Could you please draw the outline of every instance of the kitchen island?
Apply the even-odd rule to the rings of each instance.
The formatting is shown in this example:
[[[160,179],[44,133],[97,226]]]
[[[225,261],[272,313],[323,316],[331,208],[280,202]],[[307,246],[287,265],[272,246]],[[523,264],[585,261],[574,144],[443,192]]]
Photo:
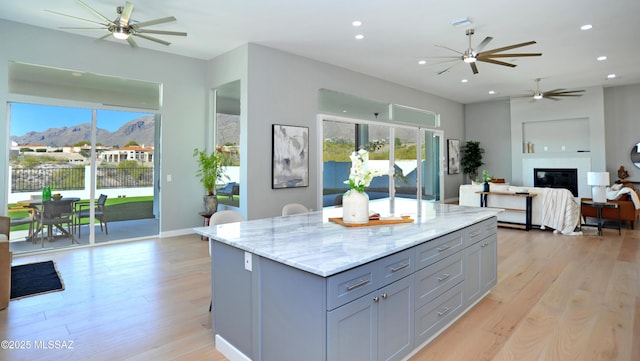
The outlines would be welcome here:
[[[231,360],[399,360],[407,358],[421,348],[477,302],[494,286],[497,278],[496,249],[496,210],[412,201],[402,200],[395,203],[396,214],[409,215],[415,222],[367,227],[347,227],[329,221],[329,217],[340,217],[341,211],[338,207],[315,212],[207,227],[195,228],[196,232],[211,239],[212,269],[212,325],[216,335],[216,348]],[[385,216],[388,202],[372,202],[371,209]]]

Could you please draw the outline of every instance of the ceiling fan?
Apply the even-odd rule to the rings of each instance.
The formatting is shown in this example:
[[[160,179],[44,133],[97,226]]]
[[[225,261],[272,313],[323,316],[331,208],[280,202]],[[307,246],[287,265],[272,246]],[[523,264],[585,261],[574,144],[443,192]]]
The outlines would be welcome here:
[[[84,21],[99,25],[102,27],[61,27],[61,29],[104,29],[110,33],[96,40],[103,40],[111,36],[117,39],[126,40],[133,48],[138,46],[132,37],[137,37],[141,38],[165,45],[170,45],[170,43],[161,39],[147,35],[148,34],[174,35],[179,36],[186,36],[188,33],[182,32],[147,29],[145,27],[176,21],[176,18],[172,16],[153,20],[139,22],[131,18],[134,6],[131,2],[127,1],[125,6],[118,6],[116,9],[117,17],[113,20],[111,20],[80,0],[75,1],[102,20],[100,21],[95,21],[53,11],[45,10],[51,13]]]
[[[531,97],[535,100],[543,99],[550,99],[555,101],[560,100],[558,97],[577,97],[582,96],[582,93],[586,90],[568,90],[561,88],[555,89],[548,91],[540,91],[539,86],[540,78],[536,78],[536,90],[531,92],[530,94],[526,94],[515,96],[521,98]]]
[[[510,53],[506,54],[501,52],[509,50],[534,44],[537,42],[530,41],[485,51],[482,51],[493,38],[491,37],[486,37],[474,50],[472,47],[472,36],[475,32],[474,29],[467,29],[465,32],[469,39],[469,47],[464,52],[460,52],[451,48],[437,44],[436,46],[455,52],[461,55],[455,56],[433,57],[436,58],[447,58],[454,59],[450,61],[461,60],[469,64],[474,74],[478,73],[476,62],[484,62],[510,67],[514,67],[517,65],[494,59],[495,58],[504,58],[538,56],[543,55],[540,53]],[[459,63],[457,61],[456,63],[443,70],[438,72],[439,75],[446,72]]]

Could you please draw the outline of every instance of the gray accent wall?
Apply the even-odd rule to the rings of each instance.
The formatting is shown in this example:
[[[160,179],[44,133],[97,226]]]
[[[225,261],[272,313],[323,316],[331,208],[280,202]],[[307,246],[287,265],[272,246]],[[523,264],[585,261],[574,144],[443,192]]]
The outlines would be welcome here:
[[[242,111],[241,162],[247,166],[243,166],[241,198],[246,198],[246,207],[243,211],[248,219],[254,219],[280,215],[282,206],[290,202],[301,203],[316,210],[322,207],[317,202],[321,176],[318,172],[318,166],[321,156],[318,152],[318,133],[316,117],[318,113],[318,90],[324,88],[365,98],[425,109],[441,114],[441,122],[446,138],[463,139],[463,106],[458,103],[360,73],[255,44],[246,44],[247,63],[246,75],[235,74],[243,78],[241,104]],[[310,178],[309,187],[271,190],[271,124],[283,124],[309,127],[310,140]],[[462,179],[461,175],[445,176],[445,198],[457,197],[458,187]],[[210,88],[216,87],[215,76],[224,72],[216,58],[210,62],[209,71]],[[235,69],[238,73],[242,73],[243,69]],[[234,55],[242,50],[236,48]]]
[[[632,146],[640,142],[640,84],[608,88],[604,88],[605,127],[606,155],[606,170],[610,173],[611,181],[617,180],[617,171],[621,165],[629,172],[629,179],[637,181],[640,181],[640,170],[634,166],[630,159],[630,153]]]

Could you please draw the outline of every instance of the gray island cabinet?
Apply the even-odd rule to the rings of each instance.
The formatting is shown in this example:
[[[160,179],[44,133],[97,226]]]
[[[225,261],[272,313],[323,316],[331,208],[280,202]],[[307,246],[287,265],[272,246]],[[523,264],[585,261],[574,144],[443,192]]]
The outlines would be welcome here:
[[[364,227],[345,227],[328,221],[328,217],[339,215],[340,209],[215,226],[195,228],[196,232],[211,238],[212,268],[212,323],[216,338],[216,348],[231,360],[296,361],[325,360],[403,360],[415,353],[483,297],[496,284],[497,262],[496,210],[429,203],[419,205],[413,200],[413,212],[406,212],[416,221],[412,223]]]

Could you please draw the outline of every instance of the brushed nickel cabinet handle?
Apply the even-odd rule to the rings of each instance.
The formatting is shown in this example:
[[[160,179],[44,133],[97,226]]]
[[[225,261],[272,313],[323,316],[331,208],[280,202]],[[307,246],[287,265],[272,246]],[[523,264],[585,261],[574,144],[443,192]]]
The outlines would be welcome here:
[[[405,268],[409,266],[411,264],[407,263],[403,263],[393,268],[391,268],[391,272],[396,272]]]
[[[388,293],[382,293],[381,295],[382,299],[386,299],[388,295],[386,294]]]
[[[445,274],[441,277],[437,278],[438,281],[443,281],[450,277],[450,274]]]
[[[373,296],[373,300],[375,303],[379,302],[379,297],[375,296],[374,298]]]
[[[350,291],[354,289],[365,285],[371,282],[369,281],[371,280],[362,280],[357,283],[349,286],[347,288],[348,291]]]
[[[449,245],[447,245],[443,247],[437,249],[437,251],[441,252],[446,250],[452,247]]]
[[[449,312],[450,311],[450,307],[445,307],[445,309],[443,311],[439,312],[438,311],[438,316],[442,316]]]

